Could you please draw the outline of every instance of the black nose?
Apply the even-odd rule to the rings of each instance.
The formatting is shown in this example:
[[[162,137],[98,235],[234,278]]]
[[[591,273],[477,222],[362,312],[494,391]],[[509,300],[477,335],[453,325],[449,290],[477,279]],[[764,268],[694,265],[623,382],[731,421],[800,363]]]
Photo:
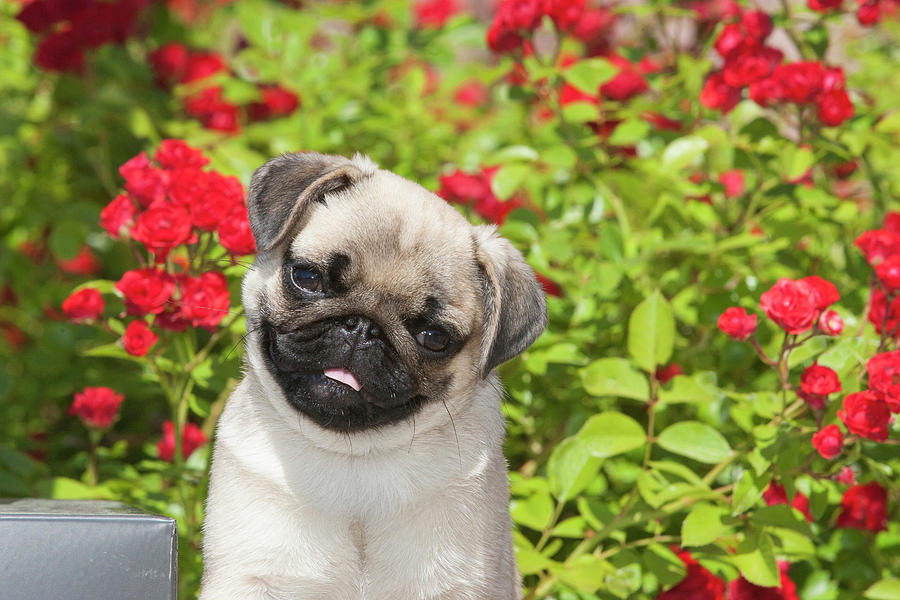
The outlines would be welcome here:
[[[354,315],[345,317],[343,321],[343,328],[349,337],[358,337],[367,340],[382,337],[382,331],[378,325],[369,319],[361,316]]]

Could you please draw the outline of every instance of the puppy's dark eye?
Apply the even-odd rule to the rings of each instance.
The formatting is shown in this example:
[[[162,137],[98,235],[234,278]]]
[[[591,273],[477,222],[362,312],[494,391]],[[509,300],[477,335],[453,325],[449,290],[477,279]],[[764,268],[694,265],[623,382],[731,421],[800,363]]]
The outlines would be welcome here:
[[[441,329],[428,329],[419,332],[415,336],[417,343],[422,347],[433,352],[440,352],[446,349],[449,344],[449,335]]]
[[[304,290],[312,292],[321,292],[323,288],[321,277],[318,273],[307,268],[299,266],[294,266],[291,272],[292,283],[298,288]]]

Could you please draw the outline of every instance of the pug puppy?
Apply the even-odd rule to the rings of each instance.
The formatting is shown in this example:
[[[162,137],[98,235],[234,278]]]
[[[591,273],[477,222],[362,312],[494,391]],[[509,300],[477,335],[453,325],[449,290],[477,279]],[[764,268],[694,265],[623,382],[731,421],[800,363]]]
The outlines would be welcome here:
[[[519,599],[520,583],[512,547],[507,467],[502,448],[506,428],[501,410],[502,389],[493,368],[524,351],[546,327],[544,292],[520,253],[490,226],[474,226],[439,197],[412,182],[377,167],[369,158],[300,153],[273,158],[254,173],[249,190],[249,216],[259,255],[242,282],[248,329],[244,378],[229,399],[217,426],[204,531],[204,572],[200,599],[370,599]]]

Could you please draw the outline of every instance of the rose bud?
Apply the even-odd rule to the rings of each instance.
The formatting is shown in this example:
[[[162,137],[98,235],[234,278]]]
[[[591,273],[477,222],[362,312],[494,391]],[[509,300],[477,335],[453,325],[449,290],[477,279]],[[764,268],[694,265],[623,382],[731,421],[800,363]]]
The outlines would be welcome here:
[[[840,335],[844,327],[844,323],[841,317],[833,310],[828,310],[821,315],[818,322],[818,325],[822,332],[831,336],[835,336]]]
[[[182,456],[186,460],[196,449],[205,444],[207,440],[201,429],[192,423],[188,422],[183,428],[182,433]],[[163,425],[163,437],[157,444],[157,450],[159,458],[169,462],[173,461],[175,449],[175,444],[174,425],[172,421],[166,421]]]
[[[157,335],[141,320],[135,320],[130,323],[126,329],[123,339],[123,345],[125,350],[130,354],[134,356],[145,356],[149,350],[159,339]]]

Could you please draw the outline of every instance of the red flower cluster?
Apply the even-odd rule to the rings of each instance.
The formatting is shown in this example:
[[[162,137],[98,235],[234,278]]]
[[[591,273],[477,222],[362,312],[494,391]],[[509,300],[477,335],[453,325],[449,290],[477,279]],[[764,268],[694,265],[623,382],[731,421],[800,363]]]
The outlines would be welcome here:
[[[208,272],[196,277],[185,275],[172,276],[160,269],[146,268],[126,272],[116,284],[116,289],[124,298],[128,313],[134,315],[155,315],[154,325],[170,331],[182,331],[189,326],[212,328],[219,324],[229,310],[230,298],[225,277],[219,272]]]
[[[184,426],[182,430],[181,442],[182,448],[182,455],[185,460],[198,448],[206,443],[207,438],[199,427],[192,423],[188,422]],[[157,444],[157,450],[159,458],[168,462],[172,462],[174,458],[175,448],[175,429],[173,421],[167,421],[163,423],[163,437]]]
[[[234,255],[250,254],[256,250],[244,202],[244,189],[237,179],[201,169],[210,161],[202,153],[179,140],[163,140],[153,158],[154,164],[143,152],[121,166],[119,172],[124,177],[127,194],[119,194],[101,213],[100,223],[113,238],[128,236],[141,243],[161,261],[178,245],[196,243],[198,233],[216,231],[221,244]]]
[[[491,188],[491,182],[499,167],[484,168],[479,174],[468,174],[458,170],[440,177],[440,188],[436,193],[447,201],[462,204],[472,203],[473,208],[476,213],[486,219],[501,225],[509,212],[522,206],[521,202],[515,197],[502,201],[495,196]]]
[[[38,46],[34,59],[36,64],[47,70],[80,72],[84,65],[85,50],[97,48],[108,43],[122,43],[133,33],[138,13],[148,4],[150,0],[119,0],[110,2],[97,0],[34,0],[23,7],[16,18],[32,32],[46,34]]]
[[[837,519],[837,527],[853,528],[875,532],[887,530],[887,492],[881,485],[874,481],[867,484],[853,486],[846,491],[842,499],[842,510]]]
[[[610,28],[614,19],[609,11],[599,8],[588,8],[584,0],[504,0],[499,6],[487,34],[487,43],[491,50],[498,53],[511,52],[522,50],[527,52],[530,48],[530,43],[527,39],[540,24],[544,15],[548,16],[560,32],[570,33],[587,44],[590,48],[594,47],[600,34]],[[607,44],[601,44],[604,50]]]
[[[674,549],[686,568],[686,575],[677,585],[659,594],[656,600],[720,600],[724,599],[725,583],[697,562],[688,551]]]
[[[878,333],[897,338],[900,328],[900,213],[892,212],[887,215],[881,229],[865,231],[855,240],[855,244],[874,268],[879,281],[871,290],[871,302],[868,318]]]
[[[772,31],[772,21],[768,15],[759,11],[743,12],[738,22],[726,24],[715,43],[715,48],[724,60],[723,69],[710,73],[700,94],[700,102],[707,107],[728,112],[741,100],[743,88],[748,87],[748,96],[763,108],[775,102],[794,102],[802,105],[815,104],[820,121],[829,126],[837,126],[852,116],[855,111],[846,90],[846,84],[842,68],[825,68],[820,62],[807,61],[782,63],[783,54],[778,50],[763,43]]]
[[[810,276],[796,281],[788,278],[782,278],[769,290],[760,296],[760,306],[769,318],[788,333],[797,334],[810,330],[817,321],[823,310],[841,298],[834,284],[816,276]]]
[[[108,428],[116,417],[124,396],[107,387],[85,387],[82,391],[75,394],[74,399],[68,410],[67,414],[77,416],[89,427],[99,429]]]
[[[219,73],[227,73],[228,69],[223,57],[213,52],[205,51],[192,51],[182,44],[174,42],[165,44],[150,54],[149,58],[159,84],[167,89],[177,84],[189,84],[203,80]],[[221,86],[209,85],[185,97],[182,102],[186,112],[191,116],[198,119],[206,128],[225,132],[234,133],[240,130],[241,108],[223,97]],[[245,111],[250,122],[290,115],[299,105],[300,101],[296,94],[278,85],[265,84],[259,86],[261,100],[246,105]]]

